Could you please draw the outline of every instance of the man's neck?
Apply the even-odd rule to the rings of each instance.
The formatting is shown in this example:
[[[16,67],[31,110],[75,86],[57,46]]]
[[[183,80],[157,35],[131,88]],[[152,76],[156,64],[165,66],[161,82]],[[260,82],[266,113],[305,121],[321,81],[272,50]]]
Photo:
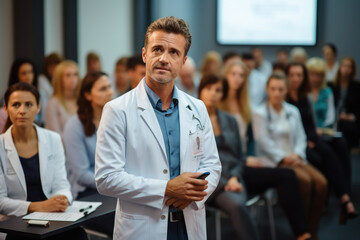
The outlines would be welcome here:
[[[163,83],[159,83],[146,77],[145,80],[145,81],[147,85],[161,100],[163,104],[162,105],[162,110],[166,110],[170,107],[173,94],[174,85],[174,81],[171,81],[167,83],[161,84]]]

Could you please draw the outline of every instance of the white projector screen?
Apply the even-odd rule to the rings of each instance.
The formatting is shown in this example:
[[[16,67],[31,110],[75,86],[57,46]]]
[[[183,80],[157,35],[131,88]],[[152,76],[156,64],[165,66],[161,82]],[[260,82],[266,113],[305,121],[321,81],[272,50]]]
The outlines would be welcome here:
[[[228,45],[289,45],[312,46],[316,44],[317,8],[317,0],[217,0],[217,40],[219,44]]]

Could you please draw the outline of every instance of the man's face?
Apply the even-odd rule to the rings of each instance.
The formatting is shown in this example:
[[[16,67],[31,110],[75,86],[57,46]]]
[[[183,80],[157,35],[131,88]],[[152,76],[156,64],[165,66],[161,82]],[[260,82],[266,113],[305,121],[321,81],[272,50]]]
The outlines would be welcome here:
[[[168,33],[161,31],[155,31],[149,36],[148,41],[147,47],[142,49],[142,55],[143,59],[146,64],[146,76],[150,81],[154,81],[158,83],[165,84],[169,82],[174,81],[186,60],[185,51],[185,40],[184,36],[180,34]]]

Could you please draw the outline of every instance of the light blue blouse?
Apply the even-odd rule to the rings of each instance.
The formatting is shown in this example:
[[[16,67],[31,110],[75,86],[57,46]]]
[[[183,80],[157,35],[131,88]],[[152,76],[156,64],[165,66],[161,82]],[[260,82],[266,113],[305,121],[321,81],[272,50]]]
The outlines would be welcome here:
[[[95,178],[94,174],[96,142],[97,140],[96,132],[91,136],[86,136],[84,130],[83,126],[78,117],[78,115],[73,115],[67,122],[65,126],[64,133],[63,137],[65,149],[66,159],[66,163],[68,178],[71,184],[72,188],[72,192],[74,199],[77,197],[78,193],[90,188],[96,189]]]

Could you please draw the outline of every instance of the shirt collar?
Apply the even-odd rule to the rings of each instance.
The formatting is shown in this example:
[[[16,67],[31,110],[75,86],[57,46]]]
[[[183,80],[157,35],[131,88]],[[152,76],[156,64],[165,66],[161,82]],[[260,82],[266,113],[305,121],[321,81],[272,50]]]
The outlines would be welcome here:
[[[163,111],[162,108],[162,102],[155,92],[153,92],[147,84],[146,81],[144,81],[145,89],[151,104],[153,107],[161,111]],[[174,85],[173,92],[172,101],[170,106],[169,109],[174,108],[178,103],[178,93],[176,88]]]

